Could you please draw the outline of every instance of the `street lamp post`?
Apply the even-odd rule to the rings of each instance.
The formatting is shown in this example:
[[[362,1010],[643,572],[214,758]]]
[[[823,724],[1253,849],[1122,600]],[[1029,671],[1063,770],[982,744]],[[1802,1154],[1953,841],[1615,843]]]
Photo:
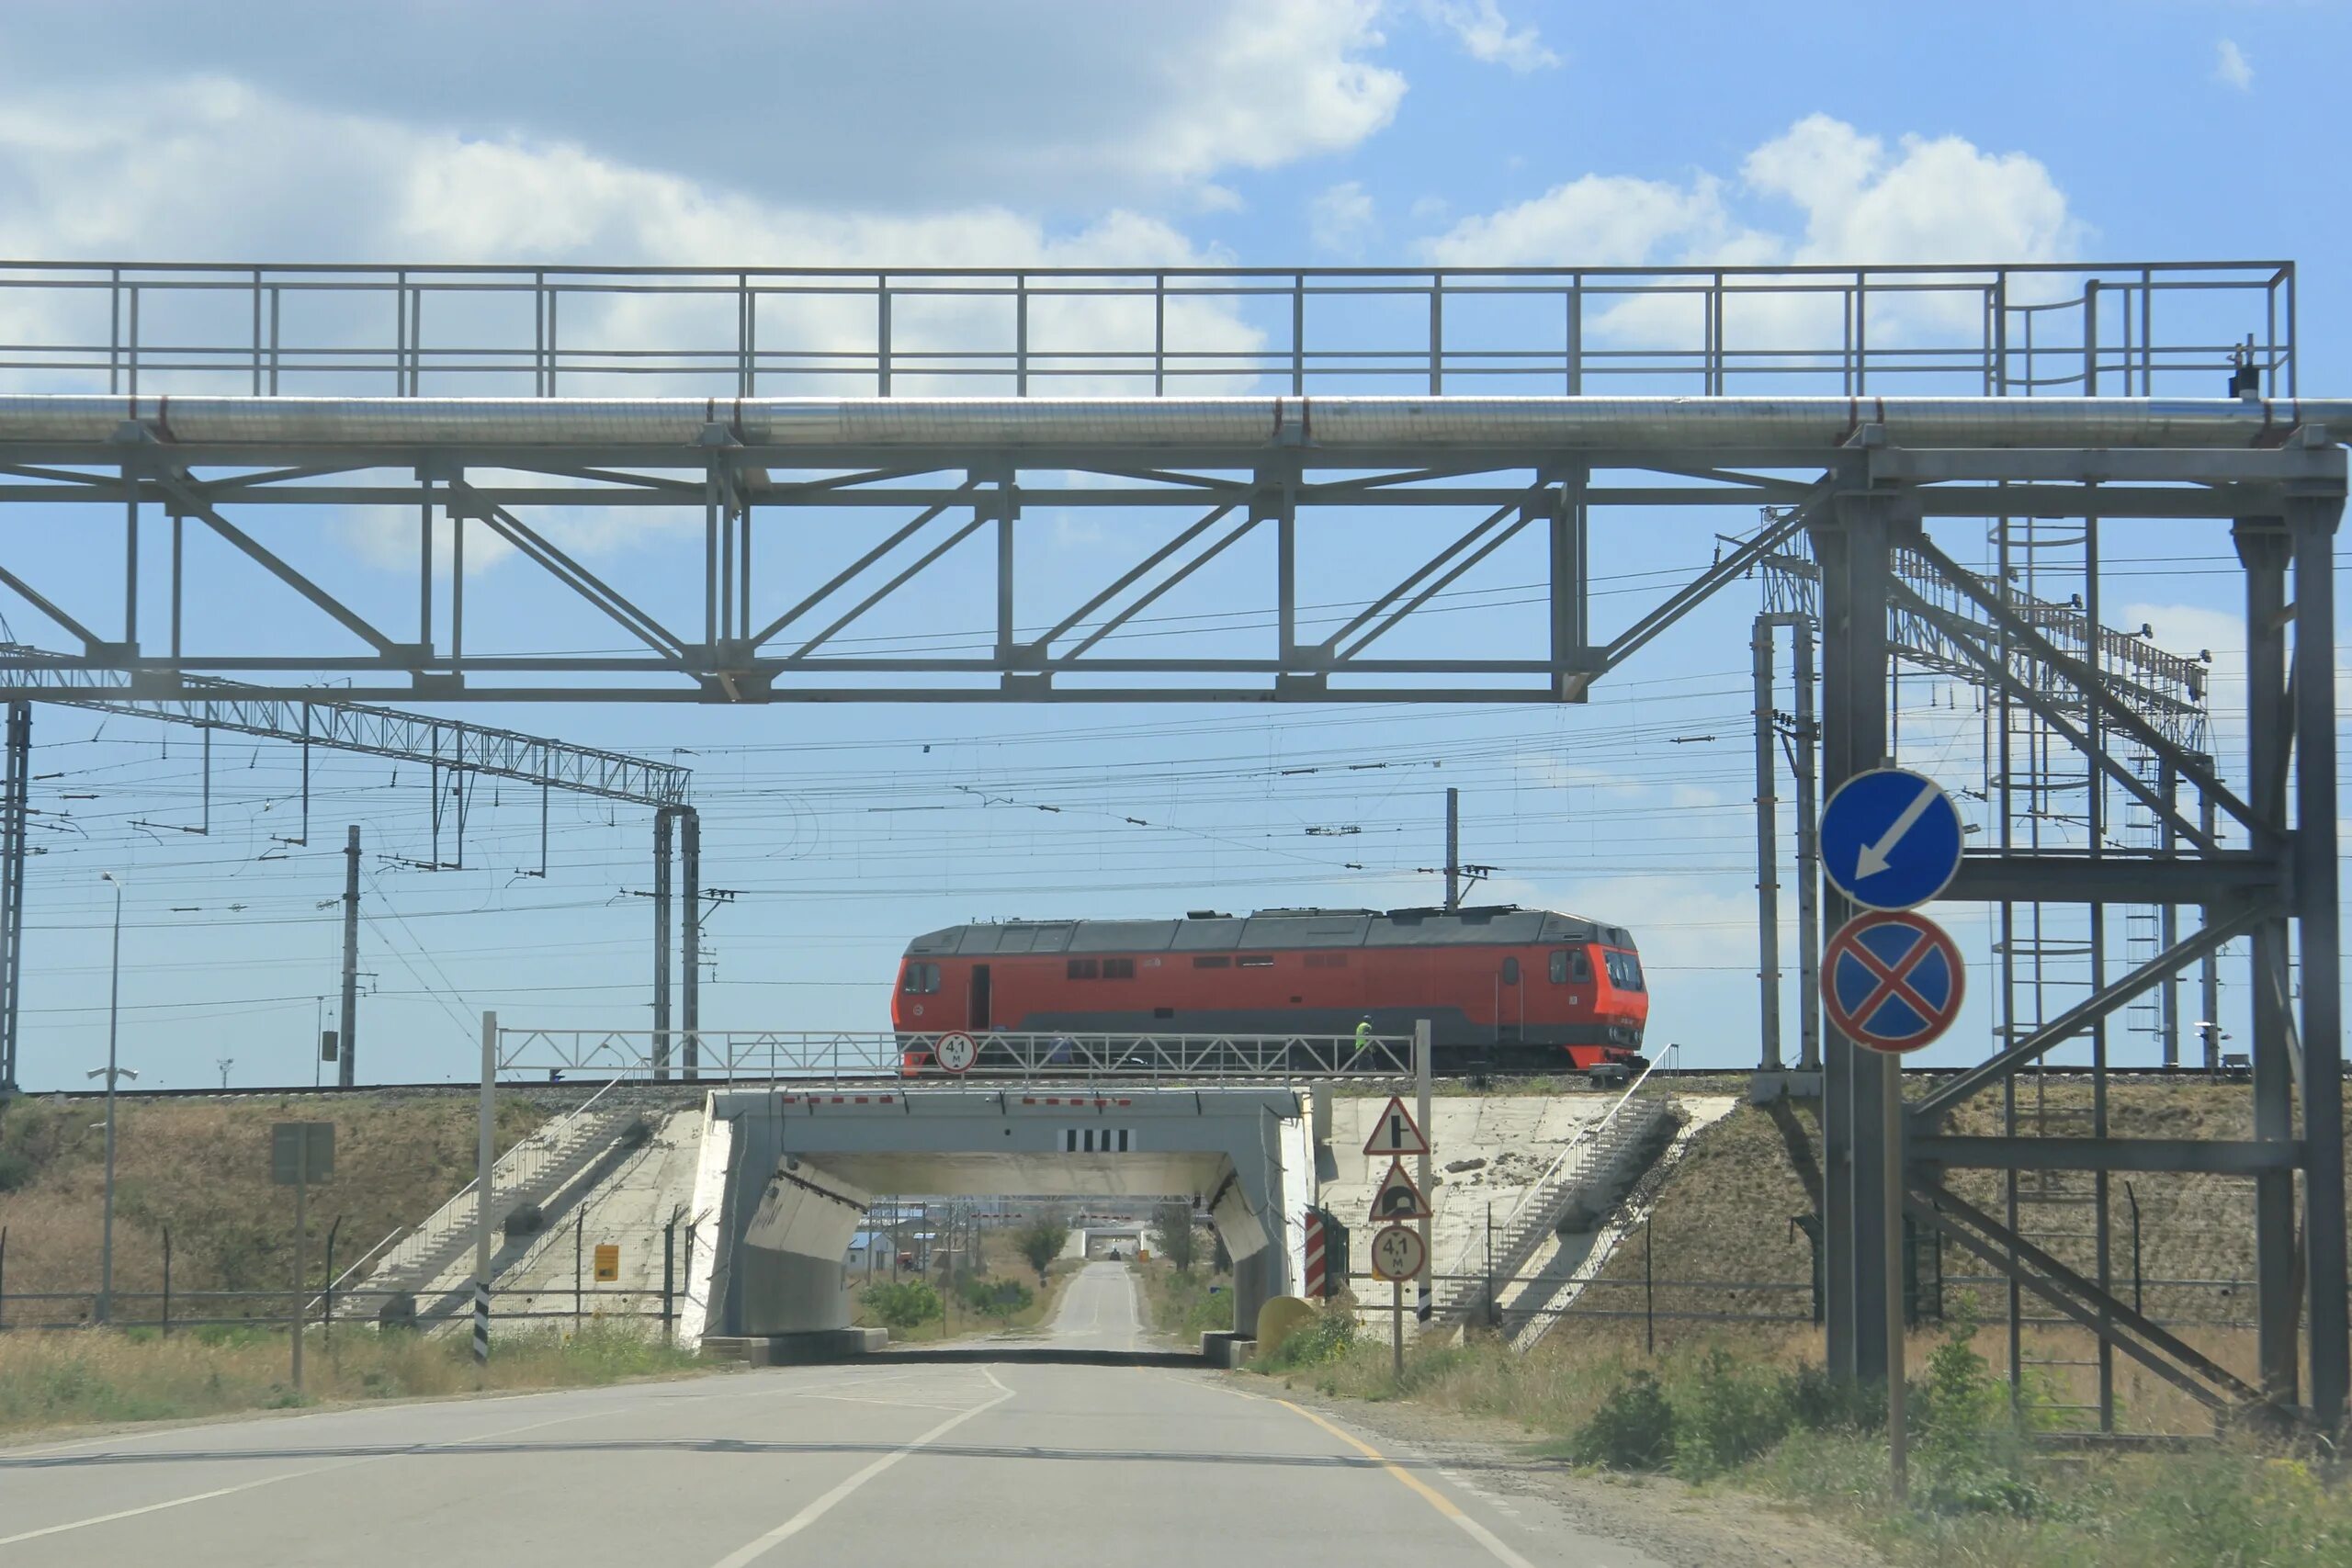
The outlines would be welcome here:
[[[102,1217],[101,1280],[96,1312],[96,1320],[103,1325],[111,1321],[112,1248],[117,1142],[116,1093],[119,1077],[127,1076],[136,1079],[137,1073],[119,1067],[118,1061],[120,932],[123,883],[110,873],[102,873],[102,879],[113,886],[115,897],[110,977],[107,1063],[106,1068],[93,1071],[87,1076],[106,1077],[105,1165]]]

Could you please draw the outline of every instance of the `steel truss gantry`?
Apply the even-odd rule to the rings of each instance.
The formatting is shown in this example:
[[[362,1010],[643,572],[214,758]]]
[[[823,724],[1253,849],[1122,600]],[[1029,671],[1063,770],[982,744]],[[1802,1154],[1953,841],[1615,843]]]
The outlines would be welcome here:
[[[247,675],[281,696],[300,679],[349,677],[352,700],[1571,702],[1716,590],[1804,531],[1822,567],[1821,791],[1886,756],[1890,614],[1938,627],[1949,658],[1979,665],[2170,829],[2159,850],[2092,855],[2033,849],[1972,853],[1948,897],[1997,902],[2202,906],[2205,925],[1908,1107],[1885,1063],[1825,1038],[1828,1355],[1834,1371],[1874,1382],[1887,1373],[1903,1214],[1939,1226],[2113,1345],[2219,1406],[2254,1396],[2340,1421],[2346,1375],[2331,540],[2342,506],[2352,402],[2297,400],[2290,268],[2251,268],[2270,314],[2216,333],[2168,332],[2155,303],[2209,299],[2199,282],[2165,295],[2155,269],[2064,285],[1996,269],[1928,269],[1892,287],[1969,295],[1955,353],[1903,345],[1939,335],[1933,310],[1887,333],[1885,281],[1788,275],[1770,288],[1830,302],[1828,331],[1793,350],[1737,348],[1747,279],[1687,279],[1648,290],[1701,301],[1703,331],[1596,350],[1587,329],[1642,337],[1652,316],[1592,312],[1589,275],[1419,278],[1427,341],[1393,367],[1427,373],[1426,396],[1357,396],[1349,348],[1308,343],[1308,281],[1227,280],[1291,302],[1287,396],[1152,397],[1236,364],[1159,341],[1116,367],[1032,343],[1033,277],[991,280],[1019,323],[1010,352],[979,352],[985,398],[932,397],[891,327],[896,285],[876,275],[877,343],[848,354],[875,396],[763,397],[795,386],[760,313],[786,285],[741,275],[731,349],[707,366],[676,343],[586,366],[553,330],[560,284],[525,281],[537,333],[515,356],[532,397],[442,398],[474,351],[427,344],[418,324],[429,287],[401,275],[392,396],[345,396],[374,360],[324,350],[311,367],[345,377],[315,399],[282,395],[278,276],[227,274],[191,286],[251,295],[251,352],[141,348],[137,278],[88,279],[117,304],[115,336],[86,360],[40,359],[43,372],[104,374],[106,395],[0,396],[0,507],[121,518],[119,540],[63,562],[11,550],[0,586],[62,630],[83,669],[120,672],[139,696],[189,698],[191,677]],[[2246,568],[2254,687],[2250,784],[2243,798],[1936,547],[1928,522],[2002,517],[2229,521]],[[1945,1169],[2075,1162],[2077,1167],[2245,1171],[2256,1184],[2263,1340],[2260,1386],[2240,1382],[1948,1190]],[[1951,1137],[1943,1116],[2214,948],[2251,933],[2256,955],[2256,1136],[2234,1143]],[[1586,591],[1596,514],[1725,506],[1782,509],[1775,521],[1613,636],[1593,629]],[[1499,656],[1391,635],[1515,540],[1544,562],[1540,635]],[[1226,557],[1256,560],[1266,633],[1252,652],[1211,660],[1156,654],[1133,635],[1141,614]],[[538,514],[557,508],[690,512],[699,550],[664,547],[692,589],[664,604],[590,571]],[[415,518],[414,619],[333,592],[314,518],[350,506],[395,506]],[[334,632],[319,637],[262,610],[266,644],[190,614],[180,571],[140,568],[141,541],[166,525],[174,547],[196,536]],[[1044,505],[1128,520],[1129,565],[1046,607],[1030,604],[1017,547]],[[464,552],[493,540],[532,566],[529,581],[621,628],[626,652],[586,652],[467,599]],[[847,628],[941,572],[983,585],[993,610],[979,652],[940,651],[901,624],[897,651],[847,652]],[[1566,344],[1527,358],[1464,357],[1456,326],[1475,288],[1566,300]],[[1330,514],[1352,528],[1341,548],[1385,574],[1327,634],[1308,617],[1324,570],[1301,520]],[[693,398],[577,399],[578,378],[639,365],[723,378]],[[2217,385],[2250,333],[2255,362],[2231,399],[2156,398],[2191,374]],[[2120,736],[2161,760],[2195,811],[2153,789],[2107,743]],[[1103,374],[1142,380],[1133,395],[1053,399],[1025,395]],[[815,570],[776,547],[823,532],[847,542],[842,559]],[[252,376],[252,397],[167,380],[208,368]],[[2081,692],[2068,705],[2012,671],[2036,659]],[[2199,818],[2208,801],[2251,845],[2222,851]],[[23,664],[0,656],[0,698],[35,695]],[[1926,594],[1894,570],[1898,549],[1921,560],[1942,590]],[[284,511],[270,546],[244,525],[266,507]],[[1246,390],[1281,383],[1245,355]],[[2286,616],[2290,569],[2296,591],[2291,684]],[[2288,992],[2290,946],[2302,955],[2301,998]],[[2103,369],[2138,397],[2096,397]],[[1126,290],[1158,308],[1168,284]]]
[[[310,827],[309,759],[311,746],[426,765],[438,823],[442,775],[480,774],[537,785],[541,791],[541,875],[547,874],[547,799],[551,790],[650,807],[655,810],[656,886],[669,886],[673,829],[684,851],[678,867],[684,882],[683,1007],[687,1069],[691,1074],[699,1007],[698,911],[700,897],[698,819],[691,800],[691,771],[677,765],[443,717],[322,698],[262,696],[233,682],[188,677],[188,696],[165,700],[137,699],[121,672],[91,670],[39,648],[0,643],[0,649],[47,703],[282,741],[301,749],[303,827],[292,842],[307,843]],[[13,1092],[17,1080],[31,703],[16,698],[9,703],[5,795],[0,795],[0,1094]],[[654,1013],[657,1029],[669,1029],[673,911],[666,897],[655,900]],[[356,1021],[352,968],[347,961],[337,1076],[345,1088],[355,1081]],[[455,869],[436,858],[430,869]]]

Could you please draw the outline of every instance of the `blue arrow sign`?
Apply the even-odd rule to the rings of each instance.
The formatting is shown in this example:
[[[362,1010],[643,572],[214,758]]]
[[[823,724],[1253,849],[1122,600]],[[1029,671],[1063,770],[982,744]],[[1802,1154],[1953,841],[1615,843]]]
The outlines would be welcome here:
[[[1956,874],[1962,855],[1962,829],[1957,809],[1936,782],[1904,769],[1878,769],[1851,777],[1832,794],[1822,812],[1818,841],[1823,871],[1837,890],[1857,904],[1878,909],[1908,909],[1939,897]]]
[[[1895,1054],[1922,1048],[1942,1034],[1958,1014],[1964,994],[1965,968],[1955,943],[1942,929],[1922,916],[1907,912],[1875,912],[1855,917],[1838,931],[1825,949],[1820,981],[1826,1010],[1837,1030],[1858,1045]]]

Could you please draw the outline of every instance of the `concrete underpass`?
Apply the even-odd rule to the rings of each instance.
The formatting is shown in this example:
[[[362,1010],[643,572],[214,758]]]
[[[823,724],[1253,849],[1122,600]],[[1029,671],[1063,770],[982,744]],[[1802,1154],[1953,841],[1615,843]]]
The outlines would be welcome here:
[[[1191,1201],[1210,1213],[1235,1266],[1236,1325],[1246,1333],[1265,1299],[1293,1292],[1304,1267],[1303,1216],[1331,1158],[1315,1139],[1312,1092],[1292,1088],[1140,1089],[1062,1093],[929,1087],[906,1091],[715,1091],[710,1098],[691,1210],[697,1241],[682,1329],[708,1342],[740,1340],[783,1359],[865,1348],[868,1337],[849,1327],[854,1302],[843,1259],[869,1206],[887,1195],[1000,1196],[1041,1194]]]

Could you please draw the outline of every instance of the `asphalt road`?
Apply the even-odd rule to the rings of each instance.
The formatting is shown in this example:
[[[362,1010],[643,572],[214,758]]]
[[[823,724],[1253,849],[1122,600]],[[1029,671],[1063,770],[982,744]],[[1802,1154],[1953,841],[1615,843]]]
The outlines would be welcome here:
[[[966,1568],[1093,1562],[1164,1568],[1211,1562],[1472,1568],[1657,1568],[1641,1552],[1580,1533],[1525,1499],[1509,1504],[1265,1393],[1234,1392],[1210,1373],[1126,1366],[889,1361],[763,1371],[704,1380],[253,1418],[0,1452],[0,1566],[117,1562],[413,1568],[419,1562],[741,1568],[747,1564],[945,1562]],[[1052,1339],[1075,1349],[1127,1349],[1142,1339],[1125,1268],[1091,1265],[1065,1295]]]

